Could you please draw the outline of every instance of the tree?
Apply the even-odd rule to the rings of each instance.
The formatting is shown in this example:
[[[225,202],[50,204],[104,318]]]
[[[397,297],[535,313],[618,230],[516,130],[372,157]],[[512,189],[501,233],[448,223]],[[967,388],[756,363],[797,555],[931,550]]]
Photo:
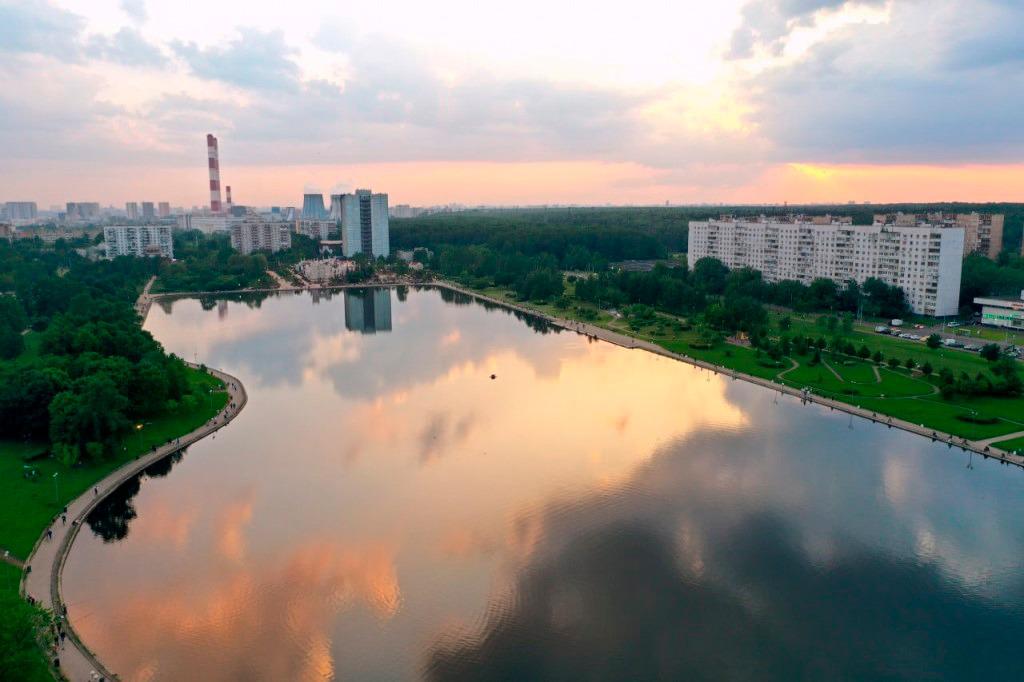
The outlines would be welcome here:
[[[868,359],[871,355],[870,351],[866,345],[862,345],[857,354],[862,359]]]
[[[21,354],[24,349],[24,338],[21,333],[10,327],[0,326],[0,359],[10,360]],[[1,299],[6,297],[0,296]]]
[[[900,362],[898,358],[890,357],[887,362],[890,368],[895,369],[900,366]]]
[[[934,333],[927,337],[926,342],[927,347],[931,349],[938,349],[941,345],[941,338],[938,334]]]
[[[916,366],[916,362],[912,359],[914,358],[907,358],[904,364],[908,370],[913,370]]]
[[[781,331],[788,331],[792,325],[792,321],[790,316],[786,315],[781,318],[778,323],[778,326]]]
[[[881,364],[884,358],[883,354],[877,349],[872,356],[872,360],[877,364]]]
[[[980,352],[981,357],[982,357],[990,362],[994,362],[998,360],[1001,354],[1001,349],[996,343],[991,343],[983,346]]]
[[[927,377],[931,375],[934,371],[933,366],[927,360],[921,367],[921,373]]]

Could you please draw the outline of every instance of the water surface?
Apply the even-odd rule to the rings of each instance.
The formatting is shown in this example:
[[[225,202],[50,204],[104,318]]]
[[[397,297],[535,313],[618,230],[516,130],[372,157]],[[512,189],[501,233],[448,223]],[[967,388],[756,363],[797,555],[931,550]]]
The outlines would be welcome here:
[[[314,297],[308,293],[218,301],[185,299],[153,307],[146,326],[171,351],[235,374],[246,384],[250,403],[230,426],[130,482],[91,518],[68,559],[63,585],[77,629],[102,660],[126,680],[351,679],[1023,679],[1019,640],[1024,628],[1024,497],[1021,472],[921,439],[640,351],[623,349],[440,292],[377,289]]]

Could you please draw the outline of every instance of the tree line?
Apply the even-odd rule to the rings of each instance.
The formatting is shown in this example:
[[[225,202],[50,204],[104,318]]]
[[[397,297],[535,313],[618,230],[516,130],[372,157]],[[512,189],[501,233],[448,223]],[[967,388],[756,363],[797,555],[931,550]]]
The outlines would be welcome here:
[[[68,464],[111,457],[121,439],[132,430],[135,421],[168,411],[193,407],[201,397],[191,393],[185,364],[179,357],[165,353],[161,345],[142,329],[132,304],[147,280],[160,265],[156,260],[124,257],[109,261],[91,262],[78,255],[70,245],[58,241],[51,249],[38,240],[20,240],[13,244],[0,241],[0,279],[5,323],[20,325],[21,349],[0,366],[0,438],[48,442],[53,453]],[[34,338],[32,353],[25,346],[23,332],[31,330]]]

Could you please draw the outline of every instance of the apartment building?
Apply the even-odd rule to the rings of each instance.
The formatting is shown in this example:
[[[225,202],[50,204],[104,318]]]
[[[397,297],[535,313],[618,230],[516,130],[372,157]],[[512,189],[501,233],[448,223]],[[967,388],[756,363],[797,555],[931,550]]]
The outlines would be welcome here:
[[[373,257],[388,257],[390,253],[389,236],[388,194],[373,193],[369,190],[360,189],[352,194],[331,195],[331,218],[341,221],[341,228],[344,257],[352,257],[360,252]]]
[[[965,233],[965,255],[974,253],[995,260],[1003,247],[1004,214],[980,214],[976,212],[964,214],[939,213],[913,214],[901,213],[877,214],[873,217],[875,223],[900,226],[928,225],[963,229]]]
[[[848,217],[766,217],[738,219],[726,216],[716,220],[689,222],[689,267],[705,256],[716,258],[730,268],[749,267],[760,271],[766,281],[795,280],[807,284],[817,278],[828,278],[840,285],[851,279],[861,284],[869,278],[876,278],[888,284],[901,287],[912,310],[918,314],[937,316],[952,315],[957,313],[964,243],[964,229],[951,226],[876,224],[856,227]]]
[[[249,215],[243,218],[231,221],[230,225],[231,241],[231,246],[243,254],[248,254],[262,250],[274,252],[291,247],[291,237],[293,223],[282,221],[270,221],[256,215]]]
[[[173,259],[173,249],[172,230],[170,226],[108,226],[103,229],[107,258],[114,258],[118,256],[159,257]]]
[[[296,221],[295,230],[298,233],[320,241],[327,240],[329,236],[329,232],[335,227],[336,222],[332,220],[322,219],[309,219],[303,218]]]

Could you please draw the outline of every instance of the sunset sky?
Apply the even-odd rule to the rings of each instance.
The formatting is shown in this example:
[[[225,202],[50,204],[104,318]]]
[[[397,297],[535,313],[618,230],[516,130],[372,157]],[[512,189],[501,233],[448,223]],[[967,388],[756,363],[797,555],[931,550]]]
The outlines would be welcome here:
[[[1024,200],[1024,3],[1019,0],[636,0],[632,2],[535,0],[499,4],[480,0],[379,0],[371,4],[301,0],[284,3],[140,0],[0,0],[0,200],[35,200],[43,208],[68,201],[167,201],[189,207],[207,202],[205,133],[220,137],[222,184],[231,185],[236,203],[298,205],[306,188],[326,192],[368,187],[391,194],[390,204],[469,204],[758,202]]]

